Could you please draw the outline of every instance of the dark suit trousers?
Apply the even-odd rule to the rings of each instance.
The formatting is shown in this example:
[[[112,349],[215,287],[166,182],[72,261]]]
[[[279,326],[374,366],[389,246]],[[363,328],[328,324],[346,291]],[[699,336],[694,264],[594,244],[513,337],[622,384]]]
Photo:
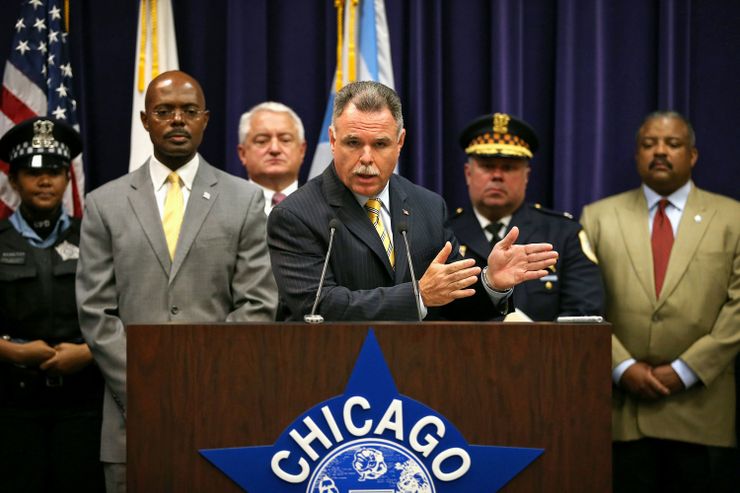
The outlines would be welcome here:
[[[740,460],[737,448],[713,447],[669,440],[646,438],[640,440],[627,442],[613,442],[613,493],[740,493]]]

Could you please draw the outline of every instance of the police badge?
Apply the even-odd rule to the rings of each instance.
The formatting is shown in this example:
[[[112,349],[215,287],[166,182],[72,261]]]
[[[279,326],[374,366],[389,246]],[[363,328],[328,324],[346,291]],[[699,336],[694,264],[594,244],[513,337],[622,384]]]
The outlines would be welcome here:
[[[79,247],[67,241],[64,241],[55,247],[55,249],[63,261],[66,261],[72,259],[79,259]]]

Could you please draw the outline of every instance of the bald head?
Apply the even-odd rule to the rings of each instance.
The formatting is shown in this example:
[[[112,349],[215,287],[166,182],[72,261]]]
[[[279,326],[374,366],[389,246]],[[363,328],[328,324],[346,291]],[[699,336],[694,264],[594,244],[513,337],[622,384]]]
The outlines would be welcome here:
[[[145,111],[140,112],[142,124],[149,134],[153,145],[154,155],[159,161],[174,170],[189,162],[196,154],[209,118],[209,113],[205,105],[205,98],[200,84],[191,76],[181,71],[169,71],[161,74],[150,82],[145,97]]]
[[[149,85],[145,97],[145,110],[149,111],[151,107],[153,98],[160,90],[166,90],[176,87],[189,88],[195,92],[200,101],[201,106],[205,109],[205,97],[202,88],[197,80],[183,71],[174,70],[165,72],[159,75],[152,80]]]

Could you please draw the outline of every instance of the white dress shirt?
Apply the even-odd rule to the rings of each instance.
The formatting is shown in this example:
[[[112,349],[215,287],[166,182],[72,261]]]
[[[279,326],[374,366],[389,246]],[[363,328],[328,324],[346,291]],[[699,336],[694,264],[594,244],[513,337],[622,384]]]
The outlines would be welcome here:
[[[248,180],[258,186],[262,189],[264,197],[265,202],[264,211],[268,216],[274,206],[272,204],[272,199],[276,191],[268,188],[254,181]],[[298,189],[298,180],[296,180],[281,191],[286,197]]]
[[[160,218],[163,218],[165,198],[170,187],[170,185],[167,179],[172,170],[160,162],[152,155],[149,161],[149,171],[159,212]],[[183,197],[184,211],[186,210],[194,179],[198,169],[199,163],[199,156],[197,153],[188,163],[175,170],[180,177],[181,187]]]

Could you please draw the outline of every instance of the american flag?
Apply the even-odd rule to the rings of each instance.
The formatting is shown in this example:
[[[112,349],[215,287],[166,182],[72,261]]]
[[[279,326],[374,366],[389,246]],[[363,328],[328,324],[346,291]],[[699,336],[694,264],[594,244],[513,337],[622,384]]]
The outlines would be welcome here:
[[[0,107],[0,136],[16,124],[34,116],[47,116],[66,121],[79,130],[76,109],[77,104],[72,92],[73,73],[68,55],[67,33],[64,27],[64,13],[61,6],[62,0],[23,0],[19,16],[15,24],[10,56],[5,65],[2,88],[2,101]],[[78,217],[82,215],[83,206],[84,178],[82,159],[82,154],[72,163],[70,184],[65,194],[64,202],[68,213]],[[8,164],[0,160],[0,217],[8,217],[19,204],[19,199],[10,186],[7,178]]]

